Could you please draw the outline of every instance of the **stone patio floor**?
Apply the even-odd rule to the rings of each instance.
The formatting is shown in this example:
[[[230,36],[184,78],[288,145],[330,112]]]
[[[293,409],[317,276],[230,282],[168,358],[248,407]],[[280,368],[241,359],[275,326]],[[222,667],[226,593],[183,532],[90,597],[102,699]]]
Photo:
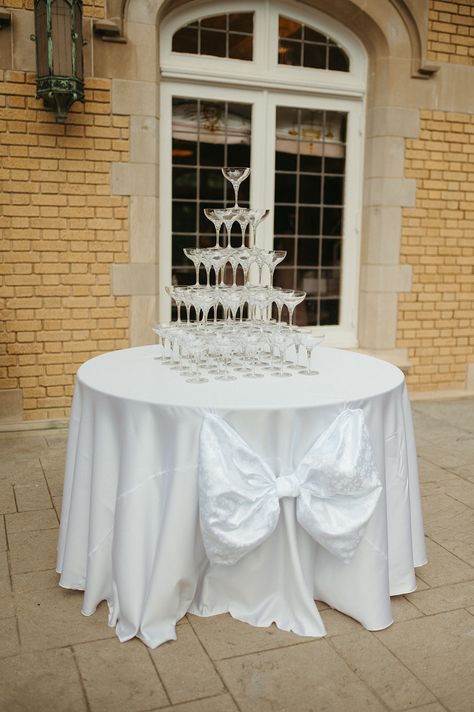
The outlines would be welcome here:
[[[177,640],[152,651],[136,639],[121,645],[106,622],[106,607],[103,603],[93,617],[81,616],[82,593],[59,588],[54,570],[67,432],[63,430],[0,432],[0,712],[142,712],[156,710],[183,712],[297,712],[397,710],[466,712],[474,710],[474,400],[413,403],[422,488],[429,563],[420,569],[418,591],[392,599],[395,622],[387,631],[367,632],[359,623],[323,605],[319,605],[329,633],[325,639],[307,639],[272,628],[257,629],[225,615],[204,619],[189,615],[179,623]]]

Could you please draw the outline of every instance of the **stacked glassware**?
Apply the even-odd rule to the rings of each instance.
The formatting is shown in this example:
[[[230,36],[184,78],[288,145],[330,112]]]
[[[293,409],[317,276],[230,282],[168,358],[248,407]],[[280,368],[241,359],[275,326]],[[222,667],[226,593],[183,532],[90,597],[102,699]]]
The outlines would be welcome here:
[[[311,375],[318,373],[311,368],[312,351],[325,337],[313,335],[310,330],[293,325],[294,310],[307,296],[304,291],[273,287],[273,278],[276,267],[287,256],[283,250],[265,250],[257,246],[257,228],[270,212],[264,209],[252,209],[239,206],[238,195],[240,184],[251,173],[249,168],[231,167],[222,169],[224,177],[232,183],[236,203],[230,208],[204,209],[205,216],[215,225],[216,244],[210,248],[185,248],[184,253],[193,263],[196,273],[196,283],[191,286],[169,286],[164,289],[177,306],[177,321],[156,325],[153,329],[160,338],[163,348],[161,362],[178,371],[191,383],[207,382],[210,376],[218,380],[229,381],[239,377],[260,378],[267,374],[279,377],[288,377],[296,373]],[[231,247],[231,231],[235,222],[240,226],[242,238],[241,246]],[[199,278],[201,264],[206,272],[206,283],[202,285]],[[220,241],[222,225],[225,229],[226,246],[222,247]],[[282,321],[285,306],[288,316],[288,324]],[[272,319],[272,309],[275,304],[277,319]],[[231,285],[225,282],[229,270],[231,277]],[[212,271],[215,276],[215,284],[211,285]],[[249,235],[248,246],[244,243],[248,231]],[[185,320],[181,316],[183,307],[186,314]],[[237,285],[237,276],[244,282]]]

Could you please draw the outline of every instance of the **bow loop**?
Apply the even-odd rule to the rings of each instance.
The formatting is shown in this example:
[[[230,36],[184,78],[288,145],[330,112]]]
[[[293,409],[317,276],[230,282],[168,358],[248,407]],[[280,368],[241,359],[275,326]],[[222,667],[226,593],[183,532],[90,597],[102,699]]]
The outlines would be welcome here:
[[[224,420],[212,415],[205,418],[200,437],[199,478],[200,520],[204,545],[211,563],[232,565],[271,535],[278,523],[280,509],[279,498],[296,497],[296,514],[298,522],[314,539],[331,553],[346,561],[351,559],[358,546],[377,504],[382,488],[374,462],[370,441],[361,409],[345,409],[312,445],[292,475],[277,478],[270,468]]]

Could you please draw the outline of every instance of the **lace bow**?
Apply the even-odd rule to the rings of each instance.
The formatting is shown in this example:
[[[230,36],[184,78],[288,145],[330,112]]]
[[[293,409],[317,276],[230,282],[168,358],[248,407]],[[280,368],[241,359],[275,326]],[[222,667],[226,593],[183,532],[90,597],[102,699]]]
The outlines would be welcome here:
[[[291,475],[277,477],[270,468],[224,420],[212,414],[205,416],[200,437],[199,480],[200,522],[204,545],[210,562],[217,564],[232,565],[270,536],[277,526],[280,510],[279,498],[296,497],[296,517],[301,526],[325,549],[347,562],[351,559],[358,546],[376,506],[382,487],[375,465],[367,429],[361,409],[345,409],[317,439]]]

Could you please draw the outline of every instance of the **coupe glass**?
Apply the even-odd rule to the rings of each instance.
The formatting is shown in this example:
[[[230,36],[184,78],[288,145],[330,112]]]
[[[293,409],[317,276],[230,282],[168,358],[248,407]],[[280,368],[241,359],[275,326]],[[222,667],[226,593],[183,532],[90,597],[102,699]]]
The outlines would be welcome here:
[[[232,185],[234,190],[235,199],[235,203],[234,207],[238,208],[238,195],[240,184],[249,176],[250,172],[250,167],[226,167],[221,169],[224,176]]]
[[[201,261],[204,266],[206,273],[206,287],[210,289],[210,272],[213,265],[213,256],[215,251],[213,247],[209,249],[203,249],[201,252]]]
[[[181,305],[185,303],[184,298],[186,288],[181,286],[176,285],[174,286],[165,286],[165,290],[169,297],[175,302],[177,310],[177,322],[175,323],[181,324]]]
[[[211,263],[215,273],[215,281],[216,287],[219,283],[219,273],[220,275],[220,285],[224,284],[224,269],[228,259],[227,253],[226,249],[219,248],[211,251]]]
[[[224,333],[221,333],[217,335],[216,343],[217,351],[220,357],[219,363],[221,367],[220,367],[218,375],[216,375],[216,380],[227,381],[236,380],[236,377],[230,373],[230,366],[232,358],[236,348],[236,342],[231,336]]]
[[[244,286],[248,281],[248,275],[251,264],[251,260],[252,254],[250,249],[246,247],[242,247],[237,250],[237,255],[238,263],[241,267],[243,272],[244,282]]]
[[[224,313],[229,319],[229,311],[234,323],[236,320],[238,311],[243,305],[245,296],[243,287],[224,287],[219,290],[219,295],[218,297],[224,309]]]
[[[245,376],[251,378],[262,378],[263,374],[256,371],[258,363],[258,356],[260,352],[262,344],[262,339],[260,334],[251,331],[245,335],[244,344],[245,342],[245,352],[251,362],[251,370],[249,373],[245,373]]]
[[[152,327],[155,334],[159,336],[163,350],[163,354],[160,358],[161,362],[169,364],[173,363],[172,338],[173,325],[168,323],[161,323],[155,325]]]
[[[267,266],[269,273],[269,282],[270,286],[273,286],[273,279],[275,270],[278,264],[284,260],[288,252],[281,250],[276,251],[270,251],[262,254],[261,258],[263,263]]]
[[[216,243],[215,247],[219,248],[220,244],[219,238],[220,232],[223,222],[221,211],[217,209],[209,209],[204,209],[204,214],[214,225],[216,236]]]
[[[304,334],[300,339],[301,345],[306,349],[307,359],[307,365],[305,369],[301,369],[300,372],[303,375],[307,376],[314,375],[318,375],[319,371],[312,370],[311,366],[313,350],[325,339],[324,335],[319,336],[308,334]]]
[[[248,211],[248,215],[250,230],[250,238],[249,242],[251,247],[256,244],[256,232],[259,225],[269,214],[269,209],[252,209]]]
[[[193,303],[196,310],[197,318],[197,323],[206,324],[209,311],[214,305],[216,298],[215,290],[194,290],[193,299]],[[200,319],[200,312],[202,312],[202,319]]]
[[[280,288],[275,288],[275,286],[272,290],[272,301],[276,304],[277,310],[277,319],[279,324],[281,324],[282,318],[282,310],[285,303],[285,294],[293,290],[284,290]]]
[[[223,219],[227,234],[227,244],[226,246],[228,249],[231,245],[231,234],[232,226],[237,219],[239,213],[238,209],[231,208],[226,211],[223,216]]]
[[[248,209],[244,208],[240,210],[236,219],[240,226],[242,235],[242,239],[241,248],[245,247],[245,238],[246,232],[249,222]]]
[[[186,319],[188,326],[191,323],[190,318],[190,310],[193,305],[193,295],[196,290],[195,287],[187,286],[180,287],[180,294],[181,298],[186,310]]]
[[[204,383],[209,381],[202,373],[203,362],[207,351],[207,347],[205,339],[195,337],[191,337],[189,341],[189,351],[194,364],[194,375],[186,379],[187,382],[192,383]]]
[[[194,286],[199,286],[199,270],[202,260],[202,256],[203,250],[199,248],[184,248],[183,251],[186,256],[192,261],[196,272],[196,281]]]
[[[274,344],[279,353],[280,363],[280,368],[271,374],[277,377],[287,377],[292,376],[290,372],[284,370],[284,366],[286,361],[286,354],[287,350],[292,343],[292,338],[287,329],[284,328],[275,333]]]
[[[289,315],[289,325],[292,325],[293,314],[296,307],[299,304],[304,300],[306,296],[306,292],[297,290],[284,294],[284,302],[287,307]]]

